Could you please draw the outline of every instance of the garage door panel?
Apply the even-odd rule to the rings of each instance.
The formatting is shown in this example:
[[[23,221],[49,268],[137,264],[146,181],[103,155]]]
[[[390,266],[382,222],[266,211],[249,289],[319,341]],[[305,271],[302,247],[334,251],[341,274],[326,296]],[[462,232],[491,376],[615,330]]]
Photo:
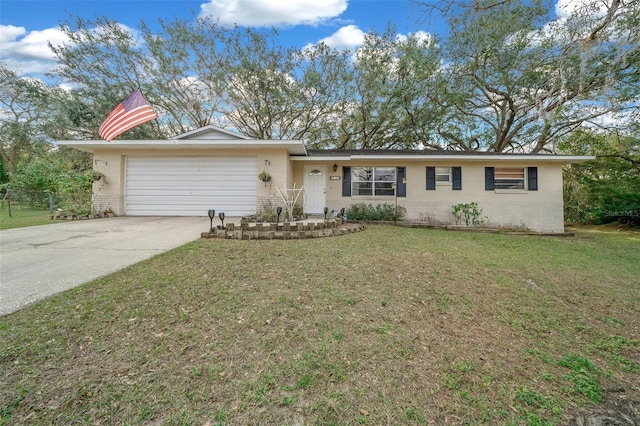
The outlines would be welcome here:
[[[149,190],[141,189],[128,191],[128,196],[142,199],[144,196],[153,199],[159,199],[159,197],[169,197],[174,198],[179,197],[183,197],[187,200],[196,197],[218,197],[222,196],[231,198],[235,197],[240,199],[245,198],[249,198],[253,196],[253,192],[247,191],[234,190],[233,188],[212,190],[193,190],[169,189],[163,190],[159,189]]]
[[[177,157],[127,157],[125,200],[127,215],[188,216],[206,216],[207,210],[213,208],[230,216],[246,215],[255,212],[257,192],[257,157]]]
[[[246,204],[253,205],[256,203],[253,203],[244,196],[245,200],[242,200],[242,194],[234,193],[226,193],[188,194],[177,192],[158,195],[146,194],[141,194],[136,196],[136,204],[147,204],[151,203],[160,204],[167,204],[167,199],[170,199],[175,204],[188,204],[211,205],[211,203],[229,204],[223,200],[215,200],[216,197],[236,198],[235,203],[238,204]]]

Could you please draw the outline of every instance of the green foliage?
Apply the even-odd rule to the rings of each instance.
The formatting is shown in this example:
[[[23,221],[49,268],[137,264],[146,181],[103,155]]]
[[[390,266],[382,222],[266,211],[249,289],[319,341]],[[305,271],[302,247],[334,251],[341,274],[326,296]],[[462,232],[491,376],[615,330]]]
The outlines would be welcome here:
[[[250,222],[251,221],[276,222],[277,218],[276,208],[271,201],[266,201],[259,207],[255,214],[249,217]],[[281,213],[281,219],[284,217]]]
[[[544,399],[538,392],[531,390],[524,386],[522,386],[518,391],[516,395],[517,400],[523,404],[529,406],[533,407],[537,407],[541,405],[544,401]]]
[[[447,68],[443,70],[445,85],[436,93],[438,102],[446,108],[445,116],[438,128],[438,133],[443,142],[456,149],[501,152],[552,152],[554,143],[581,124],[612,112],[635,109],[634,98],[638,96],[637,73],[640,44],[634,30],[638,25],[640,6],[631,2],[575,2],[576,7],[561,20],[549,23],[549,8],[543,1],[469,2],[445,1],[446,7],[427,6],[442,12],[450,18],[449,25],[450,32],[445,44]],[[589,43],[584,43],[585,35],[589,35]]]
[[[91,214],[91,197],[93,177],[93,170],[80,170],[75,168],[62,158],[51,156],[41,157],[29,162],[23,162],[17,165],[16,170],[12,176],[12,182],[8,185],[9,191],[17,193],[28,193],[43,194],[35,203],[29,203],[38,206],[48,206],[48,192],[54,193],[59,201],[58,206],[66,212],[82,215]]]
[[[278,218],[277,215],[277,206],[270,201],[266,201],[259,207],[255,214],[250,216],[249,219],[251,221],[258,221],[271,222],[275,223]],[[295,220],[295,218],[299,218],[303,216],[303,208],[301,204],[297,203],[293,205],[292,212],[292,216]],[[289,213],[286,211],[286,207],[283,207],[282,213],[280,215],[280,220],[281,222],[287,219]]]
[[[558,147],[566,153],[583,155],[596,155],[596,160],[564,167],[564,180],[565,216],[570,222],[581,223],[604,223],[616,221],[640,224],[640,145],[638,145],[638,138],[633,136],[619,137],[613,135],[607,136],[592,132],[580,131],[568,138]]]
[[[588,359],[576,354],[568,354],[558,361],[558,365],[568,368],[572,371],[564,377],[574,385],[572,391],[583,395],[595,403],[599,403],[602,399],[601,390],[596,379],[598,370]]]
[[[303,207],[301,204],[297,203],[292,206],[292,211],[291,213],[294,218],[298,218],[303,216],[304,212]]]
[[[484,218],[482,216],[482,209],[478,207],[478,205],[475,201],[470,203],[461,203],[457,204],[452,207],[452,213],[456,224],[460,224],[463,219],[466,226],[473,226],[475,227],[480,225],[484,222]]]
[[[406,208],[403,206],[396,206],[386,203],[373,206],[372,204],[358,203],[348,207],[345,212],[349,220],[362,221],[400,221],[404,219],[406,215]]]
[[[124,134],[123,138],[176,134],[209,124],[229,123],[242,134],[259,139],[304,139],[313,147],[332,146],[346,148],[414,147],[430,140],[442,107],[431,101],[442,62],[442,52],[435,38],[413,36],[398,38],[396,29],[390,25],[383,33],[369,32],[357,50],[337,49],[322,43],[301,49],[278,45],[276,30],[221,26],[214,19],[177,20],[162,22],[153,29],[142,21],[136,34],[106,16],[90,20],[75,16],[60,27],[72,43],[53,49],[59,63],[58,76],[81,87],[65,112],[68,118],[84,136],[99,128],[99,120],[134,87],[140,87],[162,117],[161,121],[140,126]]]

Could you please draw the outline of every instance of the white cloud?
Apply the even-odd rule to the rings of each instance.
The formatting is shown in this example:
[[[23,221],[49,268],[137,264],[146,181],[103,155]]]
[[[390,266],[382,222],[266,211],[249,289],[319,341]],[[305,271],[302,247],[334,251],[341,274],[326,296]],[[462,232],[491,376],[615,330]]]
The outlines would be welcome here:
[[[4,65],[14,69],[19,75],[36,74],[41,74],[51,70],[55,65],[55,57],[48,45],[49,42],[56,46],[70,41],[62,31],[56,28],[50,28],[42,30],[27,31],[24,27],[18,27],[11,25],[0,25],[0,57],[3,61]]]
[[[365,33],[360,28],[355,25],[348,25],[341,28],[329,36],[319,40],[318,43],[324,43],[331,47],[339,49],[351,49],[359,46],[364,42]]]
[[[200,17],[208,17],[218,21],[224,25],[261,26],[317,25],[338,16],[346,10],[348,0],[212,0],[201,5]]]
[[[26,29],[23,27],[18,27],[11,25],[0,25],[0,42],[3,46],[7,43],[11,42],[26,33]],[[2,51],[6,50],[3,47]]]
[[[0,40],[2,43],[2,56],[11,59],[38,60],[53,61],[55,58],[48,45],[49,42],[56,46],[68,41],[67,36],[60,30],[56,28],[50,28],[38,31],[38,30],[27,32],[24,27],[17,27],[10,25],[0,25]]]
[[[588,13],[597,17],[601,17],[605,16],[607,11],[606,6],[603,2],[596,2],[592,0],[558,0],[558,1],[555,7],[555,12],[558,19],[564,21],[577,14],[582,13]]]
[[[339,49],[350,49],[355,51],[363,44],[366,33],[355,25],[346,25],[327,37],[320,39],[316,44],[323,43],[331,47]],[[427,45],[431,46],[432,44],[436,46],[434,38],[430,33],[422,31],[418,31],[407,35],[401,34],[397,34],[395,39],[399,42],[406,42],[410,37],[414,38]],[[311,48],[314,44],[310,43],[303,48],[304,51]]]
[[[400,42],[406,42],[409,38],[413,38],[426,45],[431,46],[435,41],[433,37],[430,33],[421,30],[414,33],[409,33],[408,36],[403,34],[397,34],[396,40]]]
[[[50,48],[49,43],[55,46],[70,45],[70,40],[59,27],[28,31],[23,27],[18,27],[11,25],[0,25],[0,57],[5,65],[16,71],[19,75],[36,74],[41,74],[51,71],[56,65],[56,58]],[[123,32],[128,33],[135,42],[137,47],[144,43],[138,31],[122,24],[118,24]],[[97,27],[90,30],[99,35],[106,30],[102,27]]]

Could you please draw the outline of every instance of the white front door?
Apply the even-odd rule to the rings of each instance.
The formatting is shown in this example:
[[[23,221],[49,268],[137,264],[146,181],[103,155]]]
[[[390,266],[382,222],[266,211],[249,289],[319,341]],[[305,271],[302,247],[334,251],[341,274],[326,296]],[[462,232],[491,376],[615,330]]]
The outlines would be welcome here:
[[[308,214],[323,214],[326,203],[326,166],[304,166],[304,184],[305,202],[304,211]]]

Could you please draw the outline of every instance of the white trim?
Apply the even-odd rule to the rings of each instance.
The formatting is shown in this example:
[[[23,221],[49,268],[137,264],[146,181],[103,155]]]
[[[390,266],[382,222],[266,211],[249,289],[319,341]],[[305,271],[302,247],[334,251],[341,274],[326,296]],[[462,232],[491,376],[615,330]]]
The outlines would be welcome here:
[[[80,140],[58,141],[58,145],[65,146],[88,152],[93,152],[97,149],[102,150],[132,150],[136,149],[159,150],[170,150],[193,149],[203,150],[208,149],[239,149],[254,150],[258,151],[268,149],[286,149],[290,155],[306,155],[307,152],[303,142],[298,140],[256,140],[252,139],[244,140],[201,140],[187,139],[185,140],[115,140],[109,143],[101,140]]]
[[[211,125],[207,125],[200,128],[195,129],[173,137],[172,139],[186,139],[192,136],[196,135],[205,134],[211,132],[221,133],[229,136],[235,139],[251,139],[250,137],[221,128],[216,126]]]
[[[489,162],[500,161],[535,162],[541,161],[544,162],[577,162],[593,160],[596,156],[569,156],[547,155],[516,155],[512,156],[498,155],[441,155],[435,154],[433,155],[356,155],[350,156],[350,160],[389,160],[430,161],[448,161],[457,160],[470,161]],[[315,157],[309,157],[312,159]]]
[[[353,159],[353,157],[348,155],[340,156],[334,156],[330,155],[322,156],[317,156],[293,156],[289,159],[292,161],[331,161],[335,162],[342,161],[349,161]]]
[[[521,162],[534,163],[538,162],[565,163],[575,163],[594,160],[595,156],[546,155],[489,155],[485,154],[477,155],[452,155],[448,154],[416,155],[405,154],[397,155],[390,154],[378,155],[355,155],[328,155],[294,156],[289,159],[292,161],[301,161],[305,162],[322,161],[354,161],[363,160],[372,161],[376,160],[383,161],[393,160],[429,162],[474,161],[475,162],[494,162],[498,161],[511,162]]]
[[[499,194],[528,194],[530,190],[526,189],[494,189],[494,193]]]

